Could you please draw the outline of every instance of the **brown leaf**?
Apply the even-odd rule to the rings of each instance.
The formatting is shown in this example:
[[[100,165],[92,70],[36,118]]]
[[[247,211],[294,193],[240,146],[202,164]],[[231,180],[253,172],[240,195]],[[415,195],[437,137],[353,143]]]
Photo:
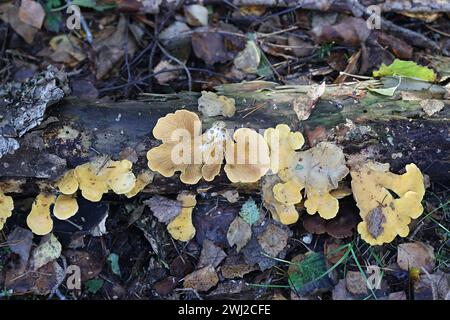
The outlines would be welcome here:
[[[1,18],[4,22],[9,23],[14,31],[22,37],[28,44],[32,44],[35,36],[38,31],[38,29],[21,21],[19,18],[19,8],[15,7],[12,3],[6,3],[0,6]]]
[[[96,78],[99,80],[106,76],[108,72],[122,60],[127,51],[129,58],[133,57],[137,47],[136,43],[131,34],[129,34],[126,18],[121,16],[115,32],[103,39],[94,43],[93,47],[96,54]]]
[[[350,17],[345,19],[341,22],[335,25],[318,25],[312,29],[312,33],[317,43],[328,43],[335,42],[339,44],[354,46],[358,46],[362,43],[364,43],[369,36],[372,30],[368,29],[365,19]]]
[[[186,254],[182,254],[181,256],[177,256],[171,263],[169,267],[170,271],[170,274],[176,277],[181,278],[190,273],[194,270],[194,268],[193,264],[190,259]]]
[[[348,290],[350,292],[357,295],[360,294],[367,294],[368,290],[367,292],[368,287],[366,281],[366,280],[362,274],[358,271],[347,271],[346,277],[345,279],[346,283],[346,287]]]
[[[413,53],[413,47],[401,39],[388,34],[384,32],[380,32],[378,36],[377,40],[379,44],[390,49],[394,54],[398,58],[404,60],[411,60]]]
[[[178,283],[176,278],[172,276],[169,276],[155,283],[153,288],[159,295],[164,296],[168,295],[171,292],[176,288],[177,284]]]
[[[198,292],[202,292],[207,291],[216,285],[220,281],[215,270],[212,266],[208,265],[208,266],[195,271],[188,275],[184,279],[184,288],[191,288]]]
[[[222,276],[228,279],[241,278],[245,275],[258,269],[256,267],[247,263],[246,262],[241,254],[237,255],[231,255],[226,258],[224,263],[221,267]]]
[[[196,29],[192,36],[192,47],[196,56],[204,61],[208,65],[212,65],[216,63],[225,63],[235,58],[238,52],[244,49],[246,42],[246,38],[234,35],[233,33],[238,34],[242,34],[237,28],[229,24],[221,23],[218,29],[206,27]]]
[[[33,233],[29,229],[25,229],[20,227],[16,227],[8,236],[7,241],[8,239],[8,244],[12,252],[19,255],[22,263],[26,264],[29,258],[32,244],[33,237]]]
[[[25,23],[38,29],[41,28],[44,21],[45,16],[45,12],[41,4],[38,2],[30,0],[22,0],[21,5],[19,9],[19,17],[21,21]]]
[[[197,267],[197,268],[201,268],[205,266],[210,265],[214,267],[214,268],[218,266],[223,260],[226,256],[226,254],[221,248],[217,246],[211,241],[205,238]]]
[[[101,273],[103,266],[102,261],[102,257],[99,256],[88,251],[80,250],[66,250],[65,255],[68,260],[69,264],[73,265],[77,265],[80,269],[81,273],[81,281],[86,281],[97,277]]]
[[[422,268],[431,273],[435,265],[435,260],[434,251],[432,247],[426,244],[419,242],[412,242],[410,243],[403,243],[398,245],[397,258],[397,262],[400,268],[407,271],[412,268],[418,268],[420,271]]]
[[[251,237],[252,233],[250,225],[241,218],[237,216],[232,223],[231,223],[227,233],[227,239],[230,246],[233,247],[235,244],[237,252],[238,252],[247,244]]]
[[[285,230],[271,223],[264,232],[257,237],[259,243],[264,252],[266,252],[269,256],[273,257],[277,257],[280,252],[287,246],[288,234]]]
[[[173,220],[174,218],[178,216],[181,210],[181,203],[176,200],[172,200],[162,196],[156,195],[147,200],[143,201],[145,205],[149,206],[155,217],[161,222],[167,224]]]
[[[293,108],[299,120],[303,121],[308,119],[312,111],[315,107],[320,97],[324,94],[326,87],[325,82],[323,82],[319,85],[312,85],[311,87],[305,95],[300,96],[293,101]]]

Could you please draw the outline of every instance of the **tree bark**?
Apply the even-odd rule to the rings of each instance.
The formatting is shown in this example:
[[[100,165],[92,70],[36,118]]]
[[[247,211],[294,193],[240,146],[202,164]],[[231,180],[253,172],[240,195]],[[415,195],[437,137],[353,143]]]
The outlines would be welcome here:
[[[328,87],[307,120],[299,121],[293,109],[293,103],[304,103],[311,86],[280,86],[267,82],[251,82],[246,84],[226,85],[217,88],[219,93],[236,99],[237,113],[231,118],[216,117],[202,119],[205,130],[216,120],[225,121],[229,129],[243,127],[261,130],[283,123],[303,133],[307,141],[303,148],[310,147],[323,140],[332,141],[342,146],[347,156],[362,154],[377,161],[390,163],[394,173],[402,170],[406,164],[413,162],[434,182],[449,184],[450,178],[449,100],[443,100],[447,90],[443,87],[413,80],[403,80],[393,98],[371,93],[365,88],[374,85],[376,80]],[[54,181],[69,169],[91,160],[102,153],[116,159],[128,153],[136,153],[138,161],[133,166],[135,173],[146,167],[146,151],[160,143],[153,138],[152,129],[160,117],[182,108],[197,112],[198,93],[181,93],[172,95],[146,95],[141,101],[112,102],[92,101],[75,98],[67,98],[57,104],[47,108],[43,123],[18,139],[21,148],[0,158],[0,180],[5,192],[13,191],[15,183],[26,182],[24,192],[36,190],[34,183],[40,181]],[[159,193],[173,193],[186,188],[206,188],[210,190],[222,190],[229,187],[229,182],[223,174],[210,183],[202,181],[196,186],[185,186],[180,183],[177,174],[172,179],[156,175],[154,181],[144,192]],[[442,100],[445,104],[444,109],[432,116],[427,116],[423,111],[419,100],[404,100],[411,95],[427,99]],[[384,79],[385,87],[392,86],[396,79]],[[255,186],[246,186],[243,190],[255,190]]]

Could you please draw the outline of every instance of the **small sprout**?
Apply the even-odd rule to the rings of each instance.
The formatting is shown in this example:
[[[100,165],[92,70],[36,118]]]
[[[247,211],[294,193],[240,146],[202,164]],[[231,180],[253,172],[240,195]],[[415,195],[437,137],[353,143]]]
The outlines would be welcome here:
[[[14,210],[14,205],[12,197],[8,196],[5,195],[1,189],[0,190],[0,229],[1,231],[6,221],[12,214],[13,208]]]
[[[389,165],[370,161],[371,162],[355,164],[355,167],[351,170],[353,195],[360,210],[360,215],[363,221],[358,224],[358,231],[361,235],[362,239],[371,245],[379,245],[392,242],[396,236],[406,237],[409,233],[409,228],[408,226],[412,219],[418,218],[423,213],[423,208],[421,202],[425,192],[424,179],[422,174],[418,167],[414,164],[408,164],[406,167],[406,173],[398,175],[389,172]],[[395,199],[391,192],[396,193],[397,197]]]
[[[63,177],[57,182],[57,186],[60,192],[66,195],[70,195],[75,193],[78,189],[79,186],[78,181],[75,175],[75,170],[71,170],[67,171]]]
[[[204,117],[213,117],[221,115],[225,117],[230,117],[234,116],[236,109],[235,104],[235,100],[232,98],[228,98],[224,96],[219,96],[213,92],[202,91],[202,96],[198,100],[198,110],[202,113]]]
[[[304,204],[308,214],[315,214],[317,211],[321,217],[325,219],[330,219],[336,216],[339,208],[339,204],[337,198],[331,195],[331,191],[338,188],[338,183],[347,175],[349,171],[345,164],[345,158],[342,149],[331,143],[327,142],[322,142],[308,150],[296,153],[295,160],[286,172],[285,177],[290,179],[282,186],[276,185],[274,188],[278,200],[282,200],[283,204],[292,204],[301,199],[300,192],[304,187],[307,199]]]
[[[53,213],[56,218],[62,220],[66,220],[73,216],[77,213],[79,208],[78,205],[76,198],[70,195],[66,195],[62,194],[57,197],[53,210]]]
[[[196,204],[195,195],[191,194],[187,192],[183,192],[178,195],[177,200],[181,202],[182,208],[178,216],[167,225],[167,229],[171,236],[175,239],[181,241],[188,241],[192,239],[195,235],[196,231],[194,226],[192,222],[192,212]]]
[[[280,124],[273,128],[267,129],[264,133],[264,137],[269,146],[271,155],[271,169],[273,174],[278,174],[283,181],[287,181],[286,173],[288,170],[290,165],[294,160],[296,154],[296,150],[299,150],[303,145],[305,141],[303,135],[299,132],[292,132],[287,124]]]
[[[148,185],[151,183],[154,177],[154,173],[148,170],[146,170],[142,172],[137,176],[135,185],[134,185],[133,189],[125,194],[127,198],[131,198],[135,196],[140,192]]]
[[[281,202],[276,199],[273,190],[275,185],[280,182],[280,178],[275,175],[268,175],[263,178],[262,186],[263,202],[266,209],[270,211],[274,219],[279,222],[286,225],[292,224],[298,221],[299,216],[298,212],[293,204],[289,205],[285,204]]]
[[[172,177],[177,171],[181,172],[180,179],[183,183],[190,184],[195,184],[202,178],[202,174],[201,170],[202,164],[200,145],[195,142],[201,139],[201,121],[195,113],[184,110],[178,110],[174,113],[171,113],[159,119],[153,130],[153,136],[162,141],[161,145],[152,149],[147,152],[148,165],[151,170],[158,172],[165,177]],[[182,148],[179,151],[180,144]]]
[[[36,197],[32,207],[31,211],[27,217],[26,222],[31,231],[37,235],[45,235],[51,232],[53,228],[53,222],[51,218],[50,206],[55,203],[55,196],[51,194],[41,193]]]
[[[231,141],[227,144],[225,152],[225,158],[227,163],[224,168],[225,171],[230,181],[234,183],[240,182],[247,183],[257,182],[270,168],[270,157],[269,148],[263,136],[251,129],[247,128],[241,128],[236,130],[233,136],[235,142]]]

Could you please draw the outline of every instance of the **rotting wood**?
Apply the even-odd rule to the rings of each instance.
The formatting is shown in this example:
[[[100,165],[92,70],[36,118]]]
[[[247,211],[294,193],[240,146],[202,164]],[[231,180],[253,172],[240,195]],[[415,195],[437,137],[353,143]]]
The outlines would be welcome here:
[[[450,175],[449,101],[443,99],[446,89],[440,86],[413,80],[403,80],[394,97],[386,97],[368,92],[365,87],[379,83],[372,80],[358,83],[328,86],[324,94],[307,121],[299,121],[292,107],[293,100],[307,93],[309,86],[280,86],[266,82],[258,82],[236,85],[225,85],[217,88],[219,93],[236,99],[237,113],[231,118],[218,117],[203,119],[204,129],[210,127],[213,122],[218,120],[225,121],[229,129],[248,127],[258,130],[269,128],[281,123],[287,124],[294,130],[301,130],[310,146],[322,140],[333,141],[342,146],[346,155],[364,154],[377,161],[390,163],[394,171],[401,170],[407,164],[414,161],[425,174],[430,176],[432,182],[449,183]],[[102,153],[116,159],[133,149],[139,159],[134,166],[135,173],[146,167],[146,151],[160,143],[152,137],[152,130],[158,119],[166,114],[182,108],[197,111],[198,93],[181,93],[173,95],[146,94],[140,101],[110,102],[92,101],[68,98],[47,109],[43,123],[18,139],[21,147],[12,154],[7,154],[0,159],[0,177],[5,193],[21,181],[27,181],[27,190],[37,190],[31,186],[33,181],[53,181],[69,169],[88,161]],[[151,185],[143,192],[160,193],[175,193],[184,188],[218,190],[226,189],[229,183],[223,174],[211,182],[201,182],[197,185],[188,187],[180,183],[178,177],[166,178],[157,175]],[[400,98],[405,92],[418,93],[423,97],[443,100],[446,105],[444,109],[430,117],[423,112],[419,101],[405,101]],[[384,79],[385,86],[389,87],[395,79]],[[254,190],[254,186],[246,186],[246,190]]]

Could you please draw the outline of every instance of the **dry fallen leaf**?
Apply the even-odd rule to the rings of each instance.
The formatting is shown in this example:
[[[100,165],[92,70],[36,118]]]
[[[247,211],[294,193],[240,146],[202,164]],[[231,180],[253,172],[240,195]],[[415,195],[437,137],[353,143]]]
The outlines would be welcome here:
[[[431,116],[440,111],[445,107],[445,103],[442,101],[440,100],[429,99],[425,100],[421,100],[420,102],[420,105],[424,111],[428,116]]]
[[[133,37],[129,32],[125,16],[121,16],[117,25],[117,27],[113,33],[105,38],[94,42],[93,48],[96,53],[96,78],[99,80],[106,76],[113,67],[118,65],[118,63],[124,58],[125,54],[128,54],[129,59],[133,57],[137,47],[136,43]]]
[[[204,267],[193,272],[185,276],[183,284],[184,288],[190,288],[198,292],[203,292],[207,291],[216,285],[220,281],[215,270],[211,265],[207,265],[209,266]]]
[[[366,281],[366,280],[362,274],[358,271],[347,271],[347,273],[345,279],[346,283],[346,287],[350,293],[358,295],[360,294],[362,295],[367,294],[368,290],[367,292],[368,287]]]
[[[265,253],[272,257],[277,257],[280,252],[287,246],[288,235],[285,230],[271,223],[264,232],[257,237],[259,243],[261,247]]]
[[[192,4],[194,5],[190,5],[184,6],[184,11],[186,19],[189,25],[194,26],[207,26],[208,24],[208,9],[205,7],[201,5],[197,4]]]
[[[432,247],[426,244],[419,242],[413,242],[409,243],[403,243],[398,245],[397,262],[400,268],[407,271],[413,268],[416,268],[420,270],[423,268],[428,272],[432,272],[435,265],[435,260],[434,251]]]
[[[244,49],[245,45],[245,37],[240,37],[231,34],[234,33],[242,34],[236,27],[224,23],[220,23],[218,30],[207,27],[203,27],[196,29],[192,36],[192,47],[196,56],[204,61],[208,65],[212,65],[216,63],[225,63],[235,58],[235,57],[240,50]]]
[[[36,270],[48,263],[57,259],[61,254],[62,247],[61,244],[53,234],[42,238],[41,242],[38,247],[37,247],[32,251],[30,261],[30,265],[33,270]]]
[[[22,228],[17,226],[8,236],[7,241],[8,239],[8,244],[12,252],[19,255],[22,262],[26,264],[29,258],[31,248],[32,244],[33,234],[29,229]]]
[[[12,3],[6,3],[0,6],[1,19],[6,23],[9,23],[12,29],[24,39],[28,44],[32,44],[35,36],[38,30],[38,29],[32,26],[21,21],[19,17],[19,8],[15,7]]]
[[[319,85],[314,85],[307,91],[306,95],[300,96],[293,101],[293,108],[299,120],[303,121],[308,119],[312,111],[315,107],[320,97],[324,94],[326,87],[325,82],[323,82]]]
[[[180,202],[176,200],[172,200],[159,195],[155,195],[149,199],[144,201],[145,205],[149,206],[154,215],[158,220],[160,222],[167,224],[177,217],[180,212],[182,208]]]
[[[230,246],[233,247],[235,244],[237,252],[238,252],[247,244],[251,237],[252,233],[250,225],[241,218],[237,216],[232,223],[231,223],[227,233],[227,239]]]
[[[44,21],[45,16],[45,12],[41,4],[38,2],[30,0],[22,0],[21,5],[19,9],[19,17],[21,21],[25,23],[38,29],[41,28]]]
[[[258,269],[254,266],[246,263],[242,254],[236,254],[234,255],[230,255],[226,258],[224,263],[222,264],[221,269],[222,276],[228,279],[241,278],[245,275]]]
[[[199,260],[197,267],[197,268],[201,268],[210,265],[216,268],[222,261],[227,255],[226,254],[221,248],[217,246],[211,241],[207,239],[203,240],[203,245]]]
[[[228,190],[226,191],[221,193],[220,195],[224,197],[229,203],[236,203],[239,199],[239,194],[237,190]]]
[[[162,85],[166,84],[169,82],[177,79],[180,73],[179,68],[181,67],[180,66],[170,62],[171,61],[166,60],[162,60],[154,67],[153,72],[155,73],[155,77],[158,83]],[[169,71],[172,70],[174,71]]]

